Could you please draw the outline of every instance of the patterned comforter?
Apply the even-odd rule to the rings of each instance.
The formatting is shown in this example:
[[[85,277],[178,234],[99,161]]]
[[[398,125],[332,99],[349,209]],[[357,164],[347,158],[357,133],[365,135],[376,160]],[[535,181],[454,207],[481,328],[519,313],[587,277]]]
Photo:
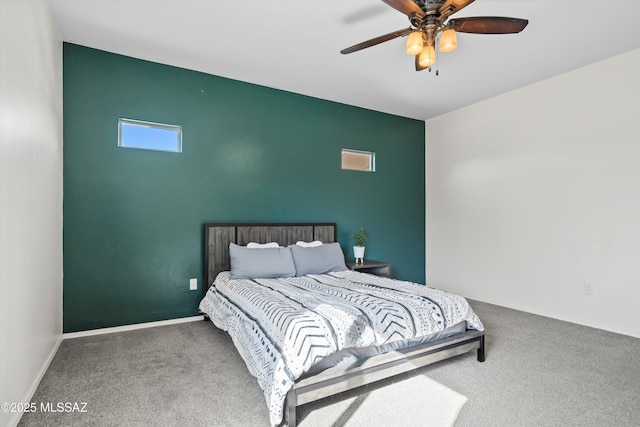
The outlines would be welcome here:
[[[482,323],[463,297],[424,286],[352,271],[342,271],[323,275],[270,279],[238,280],[230,279],[228,271],[220,273],[200,305],[200,310],[207,314],[215,325],[229,333],[252,375],[256,377],[264,393],[273,426],[281,423],[285,397],[295,381],[320,359],[345,348],[387,344],[399,340],[405,340],[435,333],[466,320],[468,328],[484,330]]]

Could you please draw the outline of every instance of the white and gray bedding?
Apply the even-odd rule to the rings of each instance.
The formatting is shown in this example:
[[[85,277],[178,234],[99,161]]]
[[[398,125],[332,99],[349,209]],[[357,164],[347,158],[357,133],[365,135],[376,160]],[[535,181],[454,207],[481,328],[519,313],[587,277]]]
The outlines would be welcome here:
[[[273,426],[281,422],[285,396],[296,380],[328,356],[340,351],[351,354],[346,358],[361,357],[356,348],[366,348],[362,351],[377,351],[374,346],[397,348],[408,343],[413,344],[428,337],[441,338],[443,333],[454,332],[463,328],[484,330],[484,326],[463,297],[412,283],[350,271],[338,271],[327,274],[280,278],[256,279],[231,279],[229,271],[220,273],[200,304],[200,310],[207,314],[215,325],[229,333],[248,368],[263,390]],[[345,358],[333,356],[325,362],[335,363]]]

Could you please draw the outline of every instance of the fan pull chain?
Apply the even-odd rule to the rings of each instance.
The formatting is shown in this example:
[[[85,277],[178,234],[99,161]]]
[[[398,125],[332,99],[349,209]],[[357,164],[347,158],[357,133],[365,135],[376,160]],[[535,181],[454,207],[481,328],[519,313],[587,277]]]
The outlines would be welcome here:
[[[439,49],[435,49],[436,69],[435,75],[438,76],[439,76]],[[441,33],[440,32],[437,36],[436,41],[436,46],[439,46],[440,43],[439,43],[441,35]]]

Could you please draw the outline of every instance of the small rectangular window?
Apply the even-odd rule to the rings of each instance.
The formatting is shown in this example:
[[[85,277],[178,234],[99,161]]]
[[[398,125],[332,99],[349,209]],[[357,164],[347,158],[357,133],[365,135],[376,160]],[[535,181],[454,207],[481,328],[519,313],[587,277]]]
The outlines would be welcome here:
[[[118,147],[163,151],[182,153],[182,131],[181,126],[162,124],[135,120],[122,118],[118,118]]]
[[[371,152],[348,149],[342,149],[342,169],[373,172],[375,171],[375,153]]]

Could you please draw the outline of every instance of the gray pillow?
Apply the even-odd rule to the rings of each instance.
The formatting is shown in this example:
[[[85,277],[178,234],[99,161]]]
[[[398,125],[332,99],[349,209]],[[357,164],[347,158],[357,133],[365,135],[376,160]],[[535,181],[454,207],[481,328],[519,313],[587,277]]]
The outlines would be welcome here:
[[[294,277],[296,271],[290,248],[286,247],[280,248],[249,248],[230,243],[229,251],[231,268],[230,277],[234,279],[270,278],[281,277]]]
[[[344,259],[344,255],[340,247],[339,243],[331,243],[313,247],[304,247],[297,245],[290,246],[296,270],[296,276],[303,276],[309,274],[324,274],[330,272],[347,270]]]

